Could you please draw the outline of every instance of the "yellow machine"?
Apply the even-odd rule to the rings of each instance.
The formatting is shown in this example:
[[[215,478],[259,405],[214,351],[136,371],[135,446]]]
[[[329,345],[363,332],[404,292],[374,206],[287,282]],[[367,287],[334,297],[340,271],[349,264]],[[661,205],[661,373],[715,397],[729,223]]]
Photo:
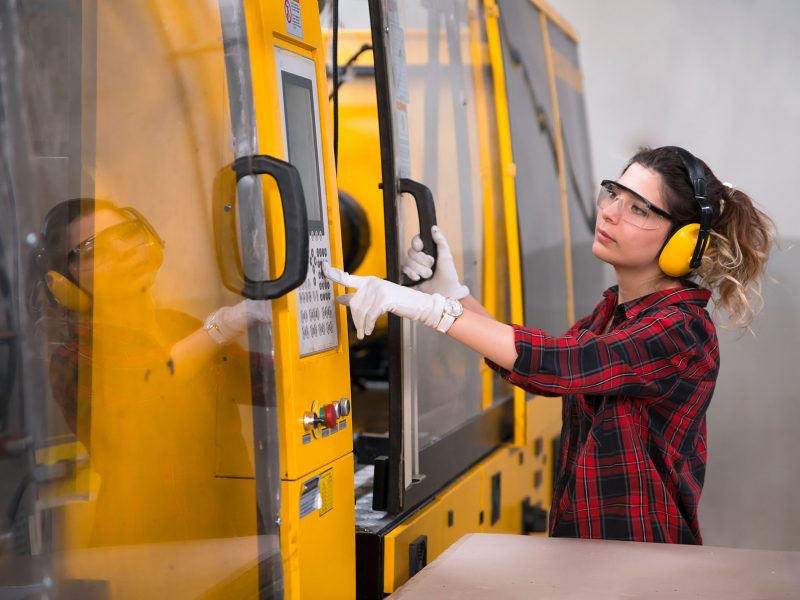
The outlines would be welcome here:
[[[4,395],[0,409],[0,497],[7,520],[0,522],[0,586],[46,598],[378,598],[390,593],[466,532],[545,533],[560,420],[560,400],[529,397],[502,381],[478,356],[435,332],[390,316],[363,342],[349,334],[346,310],[333,301],[338,290],[321,275],[322,262],[401,282],[401,256],[417,232],[430,250],[429,227],[435,221],[446,233],[463,280],[496,318],[560,332],[598,296],[602,281],[588,269],[593,184],[574,32],[541,0],[350,1],[228,0],[200,3],[64,0],[47,3],[4,3],[0,9],[5,60],[0,65],[0,139],[5,177],[0,273],[4,320],[0,338]]]

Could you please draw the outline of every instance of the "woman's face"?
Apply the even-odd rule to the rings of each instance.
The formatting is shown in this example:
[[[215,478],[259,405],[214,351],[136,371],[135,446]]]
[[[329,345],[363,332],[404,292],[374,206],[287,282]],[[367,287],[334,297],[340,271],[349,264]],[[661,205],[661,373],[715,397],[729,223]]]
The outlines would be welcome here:
[[[70,271],[81,282],[81,286],[92,294],[99,285],[107,289],[107,294],[115,296],[147,291],[153,284],[163,258],[162,249],[141,225],[115,210],[104,208],[90,214],[85,215],[70,223],[70,237],[78,251],[79,256],[71,255]],[[94,234],[87,243],[91,230]]]
[[[671,223],[665,219],[660,219],[655,229],[644,229],[622,218],[623,203],[620,199],[603,208],[598,207],[594,241],[591,249],[595,256],[617,268],[650,270],[654,267],[658,269],[658,254],[668,234]],[[661,178],[659,174],[634,162],[629,166],[617,182],[634,191],[657,207],[668,212],[668,208],[661,194]]]

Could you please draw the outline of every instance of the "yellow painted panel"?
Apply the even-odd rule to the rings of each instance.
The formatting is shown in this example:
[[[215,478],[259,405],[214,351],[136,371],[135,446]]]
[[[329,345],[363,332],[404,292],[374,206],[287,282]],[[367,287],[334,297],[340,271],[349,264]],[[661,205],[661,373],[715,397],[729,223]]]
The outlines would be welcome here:
[[[555,438],[560,432],[561,426],[562,404],[562,397],[553,397],[535,396],[528,400],[526,404],[526,417],[530,425],[529,435],[527,440],[528,444],[537,437],[544,435],[548,435]]]
[[[449,487],[431,503],[426,506],[404,523],[385,536],[384,541],[384,593],[390,593],[408,579],[408,546],[421,535],[427,535],[427,560],[430,562],[459,538],[468,533],[478,531],[480,515],[481,479],[479,470],[474,469]],[[453,526],[448,526],[448,514],[451,510],[453,515]]]
[[[351,454],[324,466],[296,481],[283,481],[281,488],[282,499],[281,514],[281,545],[284,573],[284,589],[286,600],[315,599],[320,598],[350,600],[355,597],[355,525],[353,495],[353,460]],[[240,550],[245,542],[240,540],[235,548],[240,553],[236,570],[228,569],[228,574],[202,595],[202,599],[250,598],[258,578],[257,563],[251,556],[249,560]],[[219,547],[222,551],[233,547],[231,542],[221,540]],[[231,557],[223,557],[222,564],[231,563]],[[250,544],[257,544],[258,540],[253,538]],[[254,557],[257,547],[251,547]],[[199,580],[207,579],[202,575]]]
[[[559,438],[562,424],[562,399],[558,397],[535,397],[527,402],[527,411],[529,427],[529,447],[532,451],[532,455],[536,458],[536,449],[540,446],[542,455],[537,459],[537,468],[541,470],[542,483],[539,492],[539,497],[543,502],[542,506],[549,509],[552,501],[553,479],[553,462],[558,459],[554,454],[553,442]]]
[[[149,529],[142,533],[149,542],[133,544],[120,543],[97,546],[71,547],[55,553],[54,560],[63,576],[69,579],[103,581],[108,587],[109,597],[118,600],[137,600],[141,598],[192,598],[199,597],[219,599],[235,597],[247,598],[255,592],[258,581],[252,569],[258,555],[258,541],[255,531],[254,485],[252,480],[217,479],[214,497],[218,494],[230,498],[231,511],[217,517],[226,524],[219,524],[217,537],[209,533],[209,529],[197,529],[197,536],[179,540],[158,539]],[[233,579],[238,581],[239,596],[231,596],[221,592],[224,582]],[[78,503],[75,507],[92,508],[92,503]],[[198,498],[198,504],[207,504],[202,498]],[[104,530],[107,534],[110,530],[107,523]],[[167,536],[175,531],[167,528]],[[254,525],[249,531],[248,522]],[[231,531],[225,536],[222,531]]]
[[[351,453],[295,481],[284,481],[282,486],[281,529],[281,542],[284,564],[286,598],[316,600],[321,598],[351,600],[355,597],[355,523],[353,493],[353,458]],[[316,494],[313,489],[319,489],[319,497],[316,504],[311,504]],[[302,495],[307,487],[312,491]]]
[[[553,403],[544,403],[538,411],[528,406],[529,417],[535,418],[533,432],[537,434],[523,448],[503,445],[471,469],[429,503],[384,537],[384,593],[390,593],[408,580],[408,546],[422,535],[427,536],[427,559],[429,563],[464,534],[478,532],[505,533],[520,533],[522,529],[522,503],[527,497],[531,504],[549,510],[552,493],[552,438],[559,432],[559,422],[551,420]],[[492,476],[500,473],[500,518],[492,525]],[[452,509],[454,518],[453,527],[448,527],[448,513]]]
[[[349,418],[343,431],[323,437],[309,439],[303,425],[303,414],[310,410],[314,402],[321,406],[350,396],[349,363],[345,308],[336,304],[338,340],[336,348],[301,358],[299,354],[298,315],[295,291],[273,302],[276,380],[282,422],[281,453],[283,478],[294,480],[333,460],[352,451],[352,439]],[[317,95],[328,224],[330,235],[330,259],[334,266],[343,266],[336,180],[322,37],[317,3],[301,2],[303,39],[287,34],[283,3],[247,2],[249,34],[256,109],[259,125],[259,146],[262,152],[286,159],[286,151],[283,147],[282,125],[278,95],[275,47],[280,47],[313,61],[316,74]],[[268,200],[270,211],[267,218],[270,235],[269,252],[272,272],[280,272],[284,261],[285,239],[280,203],[276,197]]]
[[[523,498],[532,496],[533,488],[533,461],[529,459],[525,448],[505,447],[486,460],[482,466],[483,475],[482,480],[482,503],[484,514],[484,520],[481,528],[481,532],[502,533],[520,533],[522,529],[522,510],[521,505]],[[493,525],[492,502],[493,478],[499,475],[500,482],[500,505],[499,518]]]

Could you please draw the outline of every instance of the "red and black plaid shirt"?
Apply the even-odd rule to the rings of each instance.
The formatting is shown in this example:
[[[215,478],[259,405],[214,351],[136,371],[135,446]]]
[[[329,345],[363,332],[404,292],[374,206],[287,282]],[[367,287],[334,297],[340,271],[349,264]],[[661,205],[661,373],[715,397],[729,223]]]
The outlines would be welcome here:
[[[540,330],[514,326],[518,358],[511,372],[487,362],[510,382],[536,395],[563,396],[563,420],[550,519],[551,536],[697,544],[702,543],[698,521],[698,505],[705,474],[706,454],[706,413],[719,369],[718,344],[714,326],[705,308],[711,292],[696,288],[679,288],[654,293],[617,306],[617,286],[608,289],[592,314],[580,320],[562,337],[553,337]]]

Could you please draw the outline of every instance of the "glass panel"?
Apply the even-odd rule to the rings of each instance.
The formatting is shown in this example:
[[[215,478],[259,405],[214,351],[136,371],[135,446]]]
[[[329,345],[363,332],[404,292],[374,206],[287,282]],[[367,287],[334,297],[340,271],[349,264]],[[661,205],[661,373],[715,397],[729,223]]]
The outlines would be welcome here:
[[[470,42],[476,39],[477,1],[444,3],[386,2],[383,7],[390,26],[390,75],[394,80],[395,156],[399,176],[415,179],[430,187],[435,198],[438,222],[448,236],[459,271],[475,296],[482,296],[482,198],[476,100],[476,56]],[[382,180],[373,63],[367,6],[364,0],[343,0],[339,6],[339,65],[349,67],[341,72],[339,94],[339,159],[338,178],[346,262],[349,247],[353,247],[351,269],[357,274],[385,276],[384,206],[378,183]],[[413,397],[419,420],[419,451],[441,438],[481,411],[480,358],[433,331],[410,324],[406,329],[403,387],[407,402]],[[386,319],[380,319],[372,336],[360,342],[351,334],[351,371],[354,405],[355,453],[360,464],[371,465],[376,454],[388,454],[389,405],[389,363]],[[399,199],[400,248],[392,251],[404,255],[412,237],[419,229],[414,202],[410,196]],[[494,112],[493,100],[484,98],[484,119]],[[330,7],[323,13],[324,23],[330,23]],[[483,93],[491,89],[491,79],[485,80]],[[413,431],[409,420],[403,429],[406,434]],[[417,440],[405,440],[406,449]],[[407,420],[412,412],[404,409]],[[487,137],[496,135],[492,128]],[[331,71],[329,50],[329,85]]]
[[[504,60],[514,161],[516,166],[516,180],[526,325],[543,329],[554,334],[567,330],[565,267],[560,196],[552,112],[539,10],[531,4],[507,0],[499,0],[501,15],[499,22]]]
[[[593,255],[591,249],[594,238],[595,196],[597,186],[593,178],[588,129],[584,99],[583,83],[578,60],[577,44],[550,20],[548,27],[556,79],[563,140],[566,170],[574,285],[575,289],[575,317],[579,318],[590,313],[600,297],[604,286],[602,265]]]
[[[466,0],[431,3],[419,0],[399,3],[389,2],[388,16],[391,30],[394,24],[399,28],[392,41],[393,71],[398,122],[395,139],[399,174],[423,183],[431,189],[435,200],[438,224],[446,234],[463,281],[477,298],[481,296],[482,248],[481,222],[482,198],[475,112],[475,88]],[[404,330],[404,390],[412,405],[417,407],[418,446],[420,451],[437,441],[480,411],[480,359],[476,354],[425,326],[409,322]],[[404,197],[399,207],[400,252],[405,253],[412,237],[419,229],[414,203],[410,197]]]
[[[268,547],[258,540],[252,421],[252,387],[265,361],[253,361],[246,332],[218,347],[202,327],[207,314],[242,300],[220,285],[211,208],[214,178],[233,158],[219,7],[211,2],[178,5],[167,0],[98,2],[74,0],[2,4],[3,60],[0,71],[3,166],[2,215],[2,269],[12,293],[4,294],[0,338],[3,385],[14,390],[2,409],[2,435],[15,439],[13,457],[0,457],[3,507],[14,506],[12,525],[3,522],[18,555],[36,558],[0,574],[0,580],[17,585],[41,585],[47,575],[65,598],[231,597],[221,583],[234,577],[248,597],[258,592],[258,573],[252,569]]]

